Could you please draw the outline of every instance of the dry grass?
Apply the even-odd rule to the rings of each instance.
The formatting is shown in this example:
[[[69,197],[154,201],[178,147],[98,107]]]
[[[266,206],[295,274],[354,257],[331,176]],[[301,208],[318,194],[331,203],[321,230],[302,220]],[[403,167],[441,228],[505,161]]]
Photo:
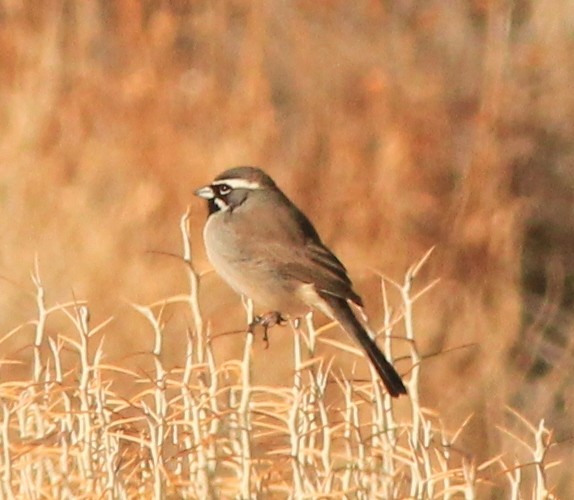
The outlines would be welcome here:
[[[132,305],[147,320],[154,346],[149,351],[154,367],[148,374],[106,362],[104,338],[109,322],[91,325],[88,306],[78,302],[51,307],[45,300],[45,291],[38,275],[34,274],[38,311],[37,319],[13,331],[34,330],[33,372],[30,378],[1,383],[0,468],[2,498],[164,498],[168,496],[192,498],[418,498],[451,497],[478,498],[507,490],[511,499],[530,494],[535,498],[552,498],[547,481],[548,453],[554,441],[543,420],[536,428],[515,412],[510,412],[529,436],[525,440],[501,428],[530,455],[527,463],[512,461],[501,455],[479,464],[457,445],[469,419],[454,431],[446,430],[440,416],[419,405],[420,357],[412,331],[412,305],[433,286],[412,294],[412,286],[430,253],[407,273],[403,284],[389,282],[401,292],[402,304],[394,316],[386,300],[383,332],[386,354],[390,358],[395,324],[404,323],[412,367],[408,379],[409,397],[395,402],[383,390],[374,368],[366,380],[349,378],[333,369],[331,360],[316,355],[317,345],[327,342],[346,350],[357,351],[323,336],[326,328],[316,329],[310,316],[306,318],[306,328],[294,325],[293,374],[286,383],[275,386],[252,384],[254,334],[246,331],[242,358],[217,365],[212,347],[218,336],[205,329],[198,298],[200,280],[191,263],[188,215],[183,217],[184,257],[190,282],[190,294],[168,298],[152,305]],[[194,326],[187,332],[184,367],[167,370],[163,362],[164,316],[169,307],[191,309]],[[48,325],[54,315],[62,315],[73,325],[73,335],[46,336]],[[133,380],[138,389],[131,397],[113,386],[118,373]],[[247,324],[253,320],[252,308],[247,306]],[[3,372],[12,362],[3,359]],[[399,406],[404,417],[395,418]],[[531,469],[535,476],[525,479]],[[65,361],[66,350],[72,361]]]
[[[178,216],[191,203],[191,237],[198,269],[209,269],[199,245],[205,209],[191,197],[192,190],[226,167],[238,164],[261,164],[313,219],[325,240],[345,262],[366,301],[373,326],[386,324],[379,273],[401,283],[406,269],[432,246],[437,248],[417,280],[421,287],[439,277],[440,283],[417,301],[412,326],[422,358],[417,384],[421,407],[436,409],[432,430],[450,437],[470,417],[456,444],[459,469],[464,455],[475,466],[483,488],[495,495],[510,475],[530,492],[537,480],[534,465],[510,471],[513,463],[532,463],[538,423],[544,421],[556,441],[550,457],[565,464],[549,471],[548,481],[564,499],[574,496],[574,484],[565,467],[574,460],[570,441],[574,433],[572,360],[574,239],[572,228],[574,107],[573,8],[568,0],[382,2],[370,1],[213,2],[120,0],[109,2],[52,1],[0,3],[0,235],[2,366],[2,390],[13,397],[35,388],[23,405],[41,418],[66,422],[59,412],[69,396],[75,409],[98,400],[93,394],[81,396],[80,377],[69,371],[81,353],[80,297],[90,306],[90,328],[114,319],[90,339],[88,366],[97,366],[96,345],[105,333],[101,355],[108,367],[99,373],[116,420],[134,419],[135,432],[148,432],[133,446],[149,450],[151,426],[160,409],[136,380],[146,380],[153,394],[158,367],[150,352],[149,321],[131,303],[154,304],[161,297],[173,297],[162,313],[162,362],[174,411],[186,399],[177,395],[187,364],[183,351],[188,331],[209,331],[194,322],[198,312],[174,300],[190,296],[180,260],[160,253],[178,253]],[[213,352],[216,366],[194,368],[193,381],[203,372],[220,383],[224,423],[235,414],[245,379],[236,362],[245,354],[242,334],[219,335],[193,352]],[[251,387],[292,388],[294,336],[279,329],[267,351],[254,341]],[[368,380],[366,363],[358,363],[331,343],[318,343],[317,359],[336,358],[332,365],[317,363],[305,368],[305,383],[321,394],[310,374],[330,373],[325,399],[342,413],[346,379]],[[204,273],[199,307],[215,333],[235,331],[245,322],[239,301],[213,274]],[[49,307],[40,349],[35,347],[30,318],[37,316],[38,302],[28,283],[36,260]],[[406,450],[414,412],[403,401],[396,407],[397,445]],[[67,415],[70,443],[88,442],[74,435],[84,412]],[[478,466],[499,455],[504,463],[494,480]],[[408,372],[409,343],[394,342],[401,371]],[[10,434],[10,461],[29,459],[15,449],[26,442]],[[279,412],[299,403],[281,390],[275,395]],[[392,285],[386,291],[397,315],[405,298]],[[54,393],[57,352],[62,361],[62,391]],[[9,429],[20,432],[20,422],[8,403]],[[387,483],[406,485],[412,476],[396,474]],[[284,445],[258,443],[257,451],[265,454]],[[55,458],[61,449],[49,442],[44,460]],[[375,389],[366,383],[360,396],[370,402]],[[401,320],[392,329],[402,339],[408,329]],[[169,413],[165,420],[175,429],[182,415]],[[162,462],[178,455],[177,446],[161,455]],[[370,405],[362,402],[360,414],[369,422]],[[162,479],[176,474],[166,465]],[[205,389],[193,382],[195,397]],[[112,424],[96,411],[91,417]],[[532,428],[507,409],[516,410]],[[163,305],[150,309],[156,318]]]

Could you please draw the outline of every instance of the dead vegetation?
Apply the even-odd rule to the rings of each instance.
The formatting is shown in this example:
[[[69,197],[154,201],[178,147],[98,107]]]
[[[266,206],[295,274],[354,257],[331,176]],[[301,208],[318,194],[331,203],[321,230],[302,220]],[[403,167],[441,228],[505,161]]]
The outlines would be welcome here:
[[[542,484],[566,499],[574,493],[566,465],[572,462],[572,406],[573,200],[572,147],[574,112],[573,7],[567,0],[532,1],[406,2],[367,1],[229,2],[148,1],[82,2],[51,0],[44,2],[3,2],[0,6],[0,176],[1,373],[5,451],[3,465],[3,493],[27,496],[30,485],[66,495],[89,476],[95,492],[131,496],[137,487],[176,491],[176,476],[189,496],[197,483],[222,488],[207,456],[208,481],[201,483],[184,450],[216,425],[226,430],[201,443],[226,462],[221,477],[241,477],[241,433],[231,436],[232,421],[249,417],[258,425],[253,441],[252,491],[277,485],[293,475],[288,411],[301,404],[292,393],[298,372],[311,400],[309,412],[319,420],[324,403],[329,424],[342,435],[328,460],[320,423],[302,437],[300,483],[308,491],[353,488],[364,492],[369,467],[386,456],[398,469],[374,483],[381,493],[410,486],[421,451],[410,449],[416,408],[433,408],[433,416],[420,412],[436,439],[454,443],[446,467],[441,461],[446,449],[440,445],[417,485],[436,496],[465,485],[469,492],[532,491]],[[267,352],[255,339],[250,364],[254,407],[264,404],[255,396],[267,395],[277,406],[253,416],[239,410],[246,373],[240,367],[246,348],[240,328],[246,322],[240,302],[208,269],[199,243],[205,208],[191,198],[193,189],[236,163],[263,165],[310,217],[347,266],[363,297],[374,329],[403,314],[404,297],[398,287],[387,287],[387,314],[381,292],[380,274],[401,283],[406,270],[433,246],[434,253],[416,280],[421,289],[438,278],[439,284],[419,298],[411,318],[422,372],[414,376],[409,342],[393,340],[400,371],[413,377],[420,400],[395,405],[396,447],[390,452],[368,432],[376,392],[365,363],[342,351],[337,329],[328,332],[311,357],[304,335],[278,329]],[[189,203],[194,260],[203,274],[199,304],[189,304],[189,281],[179,259],[178,218]],[[189,396],[209,421],[194,435],[183,422],[185,376],[189,376]],[[207,410],[202,380],[217,380],[218,416]],[[344,433],[348,405],[358,405],[361,439]],[[548,443],[555,442],[544,462],[562,461],[541,482],[536,474]],[[36,261],[45,308],[30,290],[29,274]],[[347,447],[365,456],[362,470],[346,468]],[[123,471],[112,491],[102,479],[113,467]],[[153,354],[154,320],[161,326],[161,355]],[[402,321],[392,324],[395,338],[406,338],[408,326]],[[295,372],[294,339],[299,339],[303,366]],[[47,479],[52,468],[71,484]],[[161,429],[161,453],[150,454]],[[363,380],[351,395],[344,382]],[[264,461],[276,449],[284,462]],[[93,456],[85,445],[99,441]],[[83,306],[89,307],[90,320],[82,319]],[[235,493],[247,486],[228,482]],[[155,380],[164,372],[163,389]],[[205,321],[196,323],[200,309]]]
[[[132,305],[147,320],[153,369],[147,373],[106,361],[105,333],[110,321],[92,325],[88,306],[78,302],[49,306],[40,277],[34,273],[38,318],[10,332],[2,341],[21,331],[34,333],[32,375],[27,379],[1,382],[0,471],[3,498],[164,498],[171,495],[189,498],[307,498],[342,497],[365,498],[479,498],[507,490],[511,499],[530,494],[535,498],[552,498],[546,471],[551,467],[547,455],[554,441],[543,420],[535,427],[517,413],[507,410],[522,427],[525,439],[499,427],[529,454],[529,462],[519,463],[501,454],[479,464],[458,442],[471,416],[456,429],[447,431],[439,415],[420,405],[419,385],[421,361],[412,327],[412,307],[419,297],[431,291],[432,284],[414,295],[412,285],[430,253],[409,270],[402,284],[384,280],[383,292],[389,286],[397,288],[403,300],[394,315],[385,299],[385,322],[381,331],[386,354],[390,357],[396,323],[404,323],[410,354],[408,381],[409,397],[395,402],[383,389],[373,368],[368,379],[350,378],[333,368],[332,360],[316,354],[317,346],[324,342],[361,356],[358,350],[323,336],[331,324],[317,330],[310,315],[303,325],[291,325],[294,340],[292,358],[293,371],[286,383],[274,386],[253,384],[252,360],[255,335],[245,330],[242,358],[217,365],[212,347],[217,336],[205,328],[198,297],[200,280],[190,261],[188,215],[183,217],[184,256],[191,285],[189,294],[167,298],[153,305]],[[186,334],[184,366],[167,370],[163,358],[165,313],[170,307],[191,309],[194,326]],[[48,323],[54,315],[63,315],[72,325],[72,335],[47,336]],[[133,380],[138,389],[130,398],[115,388],[113,381],[120,374]],[[6,372],[13,361],[4,358],[1,371]],[[68,351],[73,361],[66,364],[61,353]],[[247,305],[247,324],[252,320],[253,310]]]

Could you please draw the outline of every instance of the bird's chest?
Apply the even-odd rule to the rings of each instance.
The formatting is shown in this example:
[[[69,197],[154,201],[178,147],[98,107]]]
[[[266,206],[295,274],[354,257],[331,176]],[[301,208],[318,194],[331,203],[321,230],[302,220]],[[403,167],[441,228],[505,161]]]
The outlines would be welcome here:
[[[217,269],[219,264],[241,260],[243,255],[248,249],[246,246],[247,240],[246,236],[249,231],[249,227],[238,227],[237,223],[242,221],[234,219],[231,214],[221,213],[216,213],[208,218],[204,230],[204,239],[208,256]],[[245,226],[241,223],[240,226]]]
[[[257,263],[257,242],[250,225],[240,217],[235,217],[236,214],[222,213],[212,215],[207,221],[204,231],[204,238],[208,257],[217,272],[234,288],[241,293],[245,293],[246,284],[250,275],[252,275]]]
[[[218,274],[233,288],[239,293],[251,298],[258,304],[262,305],[271,310],[280,311],[288,315],[302,315],[306,309],[300,299],[295,293],[298,283],[293,282],[278,272],[278,264],[266,249],[266,245],[271,244],[266,237],[262,236],[260,227],[252,227],[240,218],[234,218],[234,214],[227,214],[223,213],[209,218],[205,227],[204,236],[208,257]]]

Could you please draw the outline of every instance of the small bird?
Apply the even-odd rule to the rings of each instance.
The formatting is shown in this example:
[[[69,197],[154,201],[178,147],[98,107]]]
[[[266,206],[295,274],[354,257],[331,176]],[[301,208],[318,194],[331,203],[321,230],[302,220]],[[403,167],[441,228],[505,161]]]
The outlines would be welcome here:
[[[395,397],[408,393],[400,377],[357,318],[349,305],[349,301],[359,306],[363,305],[362,299],[353,289],[352,283],[343,264],[323,243],[311,222],[287,197],[264,171],[255,167],[242,166],[230,169],[217,176],[212,183],[196,190],[194,194],[207,200],[209,214],[203,232],[207,255],[218,274],[237,292],[252,299],[255,303],[271,310],[261,319],[266,326],[272,326],[286,318],[298,319],[314,308],[338,322],[346,332],[362,346],[391,396]]]

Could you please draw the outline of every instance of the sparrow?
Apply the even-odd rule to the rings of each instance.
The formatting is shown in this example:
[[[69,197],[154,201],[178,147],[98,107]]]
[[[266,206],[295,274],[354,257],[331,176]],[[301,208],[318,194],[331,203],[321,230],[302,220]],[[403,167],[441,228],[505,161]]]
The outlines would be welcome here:
[[[315,308],[337,322],[363,349],[373,365],[390,395],[396,397],[407,392],[402,380],[358,319],[349,303],[363,307],[363,301],[355,291],[344,265],[322,241],[312,223],[282,191],[265,171],[255,167],[243,166],[226,170],[215,178],[212,183],[196,190],[194,194],[207,200],[208,214],[203,233],[207,255],[216,272],[238,293],[252,299],[254,303],[269,309],[270,313],[264,316],[268,326],[287,318],[298,319]]]

